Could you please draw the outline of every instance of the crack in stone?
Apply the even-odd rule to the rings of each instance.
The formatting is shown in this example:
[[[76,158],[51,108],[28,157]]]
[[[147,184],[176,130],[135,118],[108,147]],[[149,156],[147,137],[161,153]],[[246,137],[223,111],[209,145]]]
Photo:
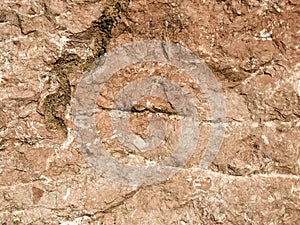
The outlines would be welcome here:
[[[99,213],[108,213],[113,211],[111,210],[115,210],[114,209],[119,207],[124,204],[124,203],[135,195],[139,190],[139,189],[135,190],[134,190],[126,194],[122,200],[111,205],[107,208],[98,212]]]

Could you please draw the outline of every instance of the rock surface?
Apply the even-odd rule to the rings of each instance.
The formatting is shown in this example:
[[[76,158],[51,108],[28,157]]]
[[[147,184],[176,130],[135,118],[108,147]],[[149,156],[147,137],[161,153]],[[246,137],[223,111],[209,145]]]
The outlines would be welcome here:
[[[296,0],[247,0],[243,1],[233,0],[148,1],[110,0],[3,0],[0,5],[0,224],[177,224],[300,224],[300,28],[299,24],[300,3]],[[103,145],[111,155],[121,163],[137,166],[146,166],[162,160],[170,154],[179,140],[182,115],[173,107],[172,101],[155,96],[148,96],[133,103],[132,109],[116,108],[121,112],[129,114],[129,130],[141,141],[132,149],[116,139],[111,119],[114,103],[122,89],[135,80],[148,77],[160,77],[176,83],[184,89],[195,106],[200,124],[200,136],[193,156],[176,174],[163,182],[147,186],[128,186],[113,182],[97,171],[88,161],[75,140],[72,109],[74,105],[76,89],[82,77],[102,65],[98,58],[126,43],[147,40],[162,40],[168,43],[177,43],[193,52],[207,64],[221,87],[226,107],[225,137],[217,156],[207,169],[201,171],[199,163],[207,145],[213,123],[209,106],[203,90],[185,74],[173,66],[147,62],[131,65],[117,72],[100,87],[96,104],[95,124]],[[165,131],[166,135],[156,135],[164,140],[159,143],[153,151],[142,150],[138,147],[156,130]],[[139,94],[139,88],[132,95]]]

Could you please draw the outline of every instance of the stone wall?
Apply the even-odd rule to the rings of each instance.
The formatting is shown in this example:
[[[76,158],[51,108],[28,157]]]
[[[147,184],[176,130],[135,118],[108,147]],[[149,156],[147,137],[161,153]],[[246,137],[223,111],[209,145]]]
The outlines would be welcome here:
[[[299,24],[300,3],[296,0],[173,0],[135,0],[1,0],[0,8],[0,224],[133,224],[285,224],[300,224],[300,28]],[[187,116],[177,111],[176,105],[183,105],[181,101],[176,102],[178,92],[155,89],[156,94],[142,98],[129,108],[115,104],[121,91],[134,81],[156,77],[176,83],[185,92],[195,109],[199,125],[195,148],[186,163],[181,162],[181,156],[170,163],[175,173],[158,182],[130,185],[117,181],[126,180],[126,174],[113,176],[101,165],[97,167],[97,155],[83,150],[74,125],[74,109],[83,77],[91,76],[107,64],[116,69],[123,59],[105,58],[107,54],[129,42],[158,40],[188,49],[201,59],[204,73],[209,73],[217,83],[225,105],[223,127],[225,131],[222,144],[208,162],[208,168],[199,166],[205,154],[216,121],[207,94],[202,87],[206,85],[191,79],[187,73],[168,63],[156,62],[134,63],[116,72],[103,83],[99,82],[99,96],[93,100],[96,104],[95,127],[104,147],[118,162],[138,168],[150,167],[168,157],[181,140],[186,144],[193,142],[187,135],[182,139],[181,121]],[[111,117],[114,110],[129,116],[129,127],[123,132],[130,132],[141,142],[148,140],[155,131],[159,133],[149,142],[156,143],[155,137],[163,138],[153,150],[141,150],[138,144],[132,147],[127,140],[119,141]],[[148,80],[123,94],[124,100],[137,97],[147,89]],[[171,61],[177,55],[163,45],[160,49],[163,59]],[[181,52],[176,60],[184,63],[187,59]],[[94,90],[92,86],[84,89],[87,97]],[[135,57],[134,53],[128,53],[129,57]]]

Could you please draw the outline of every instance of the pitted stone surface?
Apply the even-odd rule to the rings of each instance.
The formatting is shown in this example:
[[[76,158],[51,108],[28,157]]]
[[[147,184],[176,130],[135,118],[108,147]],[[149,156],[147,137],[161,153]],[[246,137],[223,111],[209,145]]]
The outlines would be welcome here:
[[[0,7],[0,224],[181,224],[300,224],[300,102],[299,2],[295,0],[263,1],[253,0],[237,1],[173,0],[142,1],[108,0],[50,0],[2,0]],[[197,165],[207,144],[211,128],[209,107],[200,87],[194,84],[175,68],[156,64],[144,64],[132,65],[118,72],[107,81],[99,92],[97,103],[100,110],[95,114],[96,127],[109,153],[119,160],[132,165],[149,165],[169,155],[178,135],[180,117],[166,100],[149,97],[136,102],[129,118],[129,126],[132,132],[144,140],[151,136],[150,121],[157,116],[166,122],[166,140],[161,147],[153,151],[133,152],[110,140],[113,132],[110,116],[114,100],[121,89],[136,78],[154,76],[171,79],[187,91],[196,105],[199,118],[202,122],[197,150],[186,165],[170,179],[162,183],[138,188],[116,184],[106,179],[91,166],[80,151],[74,138],[72,109],[76,88],[82,76],[101,65],[101,60],[92,63],[100,56],[130,41],[160,40],[179,44],[191,50],[206,63],[215,76],[222,90],[226,106],[226,127],[224,141],[217,156],[207,170],[198,170]]]

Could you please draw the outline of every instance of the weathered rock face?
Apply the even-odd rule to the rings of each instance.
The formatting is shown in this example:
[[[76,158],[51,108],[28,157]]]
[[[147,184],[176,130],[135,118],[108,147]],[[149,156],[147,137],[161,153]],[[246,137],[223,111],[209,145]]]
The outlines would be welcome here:
[[[11,1],[3,0],[0,4],[0,203],[0,224],[300,224],[300,51],[299,22],[300,5],[298,1],[215,0],[169,1],[141,1],[53,0],[47,1],[15,0]],[[170,155],[179,141],[183,115],[174,107],[175,93],[169,100],[170,91],[166,93],[161,89],[132,103],[132,108],[119,108],[114,104],[122,90],[136,80],[157,77],[173,82],[183,89],[195,107],[199,122],[199,139],[191,157],[176,174],[165,181],[148,186],[127,186],[109,179],[90,164],[75,138],[72,110],[76,101],[76,90],[84,74],[90,74],[104,63],[97,58],[127,42],[161,40],[167,43],[178,43],[193,52],[207,64],[222,90],[226,108],[225,136],[221,147],[208,169],[200,170],[199,165],[205,151],[214,123],[207,98],[200,85],[190,79],[188,74],[171,65],[147,62],[130,65],[118,71],[99,87],[99,96],[94,100],[96,104],[95,125],[103,145],[109,154],[121,163],[136,166],[149,166],[162,161]],[[128,114],[129,127],[126,131],[140,138],[134,148],[116,138],[110,112],[115,110]],[[151,140],[153,150],[140,149],[144,140]],[[139,86],[129,94],[133,98],[143,92],[143,86]],[[157,96],[159,90],[168,98]],[[117,59],[109,65],[119,64]],[[168,58],[168,50],[162,48]],[[158,143],[156,137],[163,140]]]

